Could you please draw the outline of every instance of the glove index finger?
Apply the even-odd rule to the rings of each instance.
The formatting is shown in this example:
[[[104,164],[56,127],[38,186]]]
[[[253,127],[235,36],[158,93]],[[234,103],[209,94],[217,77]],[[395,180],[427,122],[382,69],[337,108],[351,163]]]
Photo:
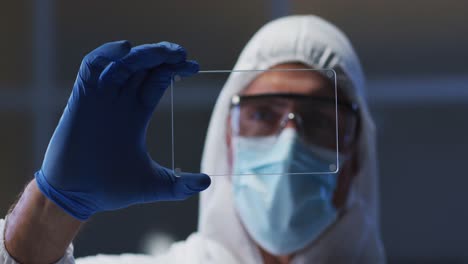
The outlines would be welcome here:
[[[187,55],[184,48],[177,44],[166,42],[162,42],[154,44],[146,44],[133,47],[127,55],[120,59],[108,65],[108,66],[102,73],[100,77],[101,89],[113,93],[117,93],[119,87],[123,86],[133,74],[137,72],[154,69],[163,64],[177,64],[185,61]]]
[[[193,75],[199,72],[200,65],[199,67],[199,65],[196,61],[190,60],[184,62],[173,65],[168,65],[168,68],[175,74],[173,75],[178,75],[182,77],[188,77]]]
[[[161,42],[154,44],[146,44],[134,47],[127,56],[123,57],[121,61],[130,71],[134,72],[143,70],[147,70],[158,66],[164,63],[169,64],[174,64],[182,62],[186,60],[187,54],[184,48],[177,44],[172,43],[168,42]]]

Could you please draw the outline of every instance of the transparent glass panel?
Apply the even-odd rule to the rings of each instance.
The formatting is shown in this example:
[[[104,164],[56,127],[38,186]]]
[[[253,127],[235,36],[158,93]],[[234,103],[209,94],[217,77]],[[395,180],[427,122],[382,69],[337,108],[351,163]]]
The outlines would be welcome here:
[[[172,168],[173,163],[172,154],[173,148],[172,141],[173,137],[172,130],[172,99],[172,95],[169,88],[162,97],[153,113],[147,132],[147,142],[148,151],[153,159],[159,164],[168,168]]]
[[[312,174],[335,173],[339,170],[339,159],[344,157],[339,151],[340,142],[345,143],[354,132],[348,123],[352,123],[354,109],[352,105],[338,100],[336,82],[336,74],[333,70],[301,69],[273,69],[269,70],[225,71],[202,71],[197,75],[186,78],[175,78],[171,86],[172,103],[173,155],[173,169],[176,173],[185,172],[202,172],[212,176],[247,175],[269,174],[273,175],[294,174]],[[206,160],[202,168],[201,162],[206,140]]]

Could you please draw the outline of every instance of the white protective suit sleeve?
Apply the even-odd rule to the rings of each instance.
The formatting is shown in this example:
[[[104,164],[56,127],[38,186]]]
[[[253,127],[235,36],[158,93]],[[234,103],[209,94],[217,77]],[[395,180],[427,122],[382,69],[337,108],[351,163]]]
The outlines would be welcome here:
[[[125,254],[113,256],[109,255],[98,255],[96,256],[77,259],[76,264],[116,264],[131,263],[152,264],[175,263],[180,264],[191,263],[196,264],[209,263],[225,263],[229,264],[240,263],[225,249],[221,245],[203,237],[199,233],[194,233],[184,241],[176,242],[169,248],[168,252],[161,255],[154,256],[133,254]]]
[[[225,249],[220,245],[208,239],[201,236],[200,234],[194,233],[187,240],[179,242],[173,244],[166,253],[157,256],[138,254],[107,255],[103,254],[81,258],[75,260],[73,254],[73,245],[69,246],[65,254],[56,264],[118,264],[125,264],[136,263],[143,264],[176,263],[180,264],[189,263],[193,264],[212,263],[224,263],[229,264],[240,263]],[[0,245],[0,264],[16,264],[18,263],[10,256],[5,247],[4,238],[5,220],[0,219],[0,230],[1,234]]]

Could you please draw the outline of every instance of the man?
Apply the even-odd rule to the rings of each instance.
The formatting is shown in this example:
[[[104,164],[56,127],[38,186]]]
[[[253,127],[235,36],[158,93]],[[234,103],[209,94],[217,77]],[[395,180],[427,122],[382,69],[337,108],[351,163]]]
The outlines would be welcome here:
[[[79,259],[78,263],[384,263],[383,250],[378,231],[377,175],[375,155],[375,136],[374,127],[364,97],[364,78],[357,56],[345,35],[328,22],[313,16],[291,16],[270,22],[257,32],[244,49],[234,69],[246,70],[272,69],[243,78],[231,76],[220,94],[209,126],[202,164],[202,171],[232,176],[212,178],[212,186],[201,195],[199,229],[186,240],[173,245],[167,253],[160,256],[124,255],[118,256],[98,256]],[[185,50],[172,43],[160,43],[130,48],[128,42],[116,42],[103,45],[85,57],[68,104],[49,145],[42,168],[26,189],[5,223],[0,222],[0,230],[5,231],[5,241],[0,246],[0,263],[28,262],[47,263],[53,262],[74,263],[71,242],[83,221],[100,211],[114,210],[138,203],[183,199],[210,186],[210,178],[203,174],[185,174],[178,177],[149,158],[144,143],[146,127],[152,112],[174,74],[189,76],[198,71],[198,64],[186,60]],[[317,134],[315,128],[331,130],[312,121],[320,121],[324,111],[335,104],[318,104],[316,98],[326,101],[334,98],[330,83],[321,73],[303,69],[333,69],[338,73],[339,154],[342,159],[338,172],[319,175],[291,175],[294,164],[311,171],[320,170],[334,144],[326,144],[330,133]],[[260,137],[271,137],[274,143],[259,150],[245,144]],[[265,120],[265,106],[284,105],[275,115]],[[269,124],[267,129],[252,130],[253,125]],[[262,193],[252,187],[254,181],[266,191]],[[248,157],[255,157],[262,165],[252,163]],[[279,167],[283,175],[273,175]]]

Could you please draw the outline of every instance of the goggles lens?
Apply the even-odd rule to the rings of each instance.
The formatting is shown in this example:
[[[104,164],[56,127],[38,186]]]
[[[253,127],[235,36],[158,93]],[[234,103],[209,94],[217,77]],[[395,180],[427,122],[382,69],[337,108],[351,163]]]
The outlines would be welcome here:
[[[294,94],[261,94],[263,95],[239,96],[234,97],[231,112],[231,125],[233,129],[233,134],[244,137],[261,137],[278,135],[286,126],[295,128],[304,140],[308,143],[331,149],[336,149],[337,142],[341,147],[346,147],[354,141],[357,127],[357,109],[348,103],[335,103],[335,98],[325,98]]]

